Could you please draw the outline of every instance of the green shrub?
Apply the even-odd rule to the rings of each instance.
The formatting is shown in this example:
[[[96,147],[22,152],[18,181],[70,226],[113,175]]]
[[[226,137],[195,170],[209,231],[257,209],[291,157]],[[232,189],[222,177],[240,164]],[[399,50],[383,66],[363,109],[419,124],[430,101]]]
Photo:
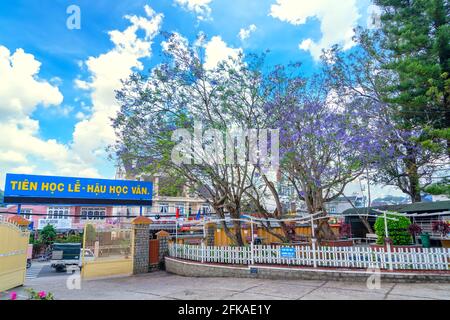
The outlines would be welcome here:
[[[67,243],[82,243],[83,241],[83,235],[81,234],[71,234],[64,238],[60,241],[58,242]]]
[[[49,245],[53,243],[57,236],[56,230],[55,229],[52,225],[48,224],[49,225],[45,226],[39,234],[39,242]]]
[[[412,237],[408,230],[411,223],[410,219],[406,217],[387,214],[387,218],[394,218],[398,221],[387,219],[387,225],[389,237],[394,245],[410,245],[412,242]],[[377,218],[374,226],[375,232],[378,235],[377,244],[384,244],[385,232],[385,225],[384,216],[382,215]]]

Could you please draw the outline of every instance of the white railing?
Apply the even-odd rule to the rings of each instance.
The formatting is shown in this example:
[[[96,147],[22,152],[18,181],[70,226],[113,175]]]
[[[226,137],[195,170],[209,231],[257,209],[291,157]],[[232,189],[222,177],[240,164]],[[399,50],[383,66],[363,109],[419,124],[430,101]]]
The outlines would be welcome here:
[[[213,247],[209,246],[170,244],[169,249],[169,256],[189,260],[204,262],[245,265],[256,264],[290,265],[295,266],[361,268],[374,268],[400,270],[449,270],[450,258],[450,248],[396,248],[390,253],[382,247],[322,247],[314,248],[310,246],[275,246],[257,245],[244,247]],[[294,252],[288,257],[282,255],[281,248],[293,248]]]

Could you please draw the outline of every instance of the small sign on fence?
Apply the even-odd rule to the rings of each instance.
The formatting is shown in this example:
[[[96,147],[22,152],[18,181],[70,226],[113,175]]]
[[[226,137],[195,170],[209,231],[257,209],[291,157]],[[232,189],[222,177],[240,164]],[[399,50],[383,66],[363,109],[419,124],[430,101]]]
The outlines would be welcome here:
[[[294,258],[296,257],[295,248],[285,247],[281,247],[280,250],[280,256],[283,258]]]

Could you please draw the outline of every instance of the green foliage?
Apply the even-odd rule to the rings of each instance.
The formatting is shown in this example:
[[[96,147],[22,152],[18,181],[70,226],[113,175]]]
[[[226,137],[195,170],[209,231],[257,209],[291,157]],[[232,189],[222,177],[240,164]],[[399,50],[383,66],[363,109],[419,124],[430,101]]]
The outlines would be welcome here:
[[[391,71],[395,74],[396,82],[384,85],[390,101],[400,106],[400,116],[408,122],[416,124],[426,124],[431,123],[435,129],[448,129],[448,101],[449,97],[450,45],[450,21],[448,13],[449,5],[446,0],[418,0],[410,1],[388,0],[376,0],[375,4],[379,6],[382,11],[381,18],[381,28],[384,35],[381,45],[381,49],[389,53],[389,59],[384,61],[382,68]]]
[[[392,218],[398,220],[387,220],[387,225],[389,237],[394,245],[409,245],[412,243],[412,239],[411,235],[408,230],[411,223],[410,219],[406,217],[389,214],[387,214],[387,218]],[[375,233],[378,235],[377,244],[384,244],[385,232],[385,223],[384,216],[379,216],[376,220],[374,225]]]
[[[57,234],[55,228],[51,225],[49,224],[43,228],[39,235],[39,239],[41,243],[46,244],[48,245],[53,243],[56,238]]]
[[[169,176],[163,177],[160,178],[160,180],[158,192],[160,196],[175,197],[177,197],[182,196],[183,192],[183,187],[186,183],[186,179],[179,175],[174,174],[176,173],[170,174],[169,172]]]
[[[424,191],[432,195],[445,195],[450,196],[450,180],[448,179],[444,179],[443,181],[436,183],[430,185],[424,189]]]
[[[82,243],[83,241],[83,235],[81,234],[72,234],[65,237],[61,239],[57,241],[59,242],[62,243]]]
[[[96,241],[97,236],[96,231],[94,226],[90,224],[89,223],[86,227],[86,240],[87,242],[91,242]]]

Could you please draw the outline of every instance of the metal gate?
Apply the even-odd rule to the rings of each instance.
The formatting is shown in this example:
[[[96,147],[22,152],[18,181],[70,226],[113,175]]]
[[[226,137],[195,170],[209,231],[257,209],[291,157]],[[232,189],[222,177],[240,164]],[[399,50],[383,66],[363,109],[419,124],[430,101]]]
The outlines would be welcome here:
[[[18,225],[10,222],[3,217],[0,217],[0,292],[19,286],[24,284],[26,273],[27,252],[29,239],[29,232],[21,229]]]
[[[150,239],[149,242],[149,263],[150,265],[154,265],[159,263],[159,240],[157,239]]]

